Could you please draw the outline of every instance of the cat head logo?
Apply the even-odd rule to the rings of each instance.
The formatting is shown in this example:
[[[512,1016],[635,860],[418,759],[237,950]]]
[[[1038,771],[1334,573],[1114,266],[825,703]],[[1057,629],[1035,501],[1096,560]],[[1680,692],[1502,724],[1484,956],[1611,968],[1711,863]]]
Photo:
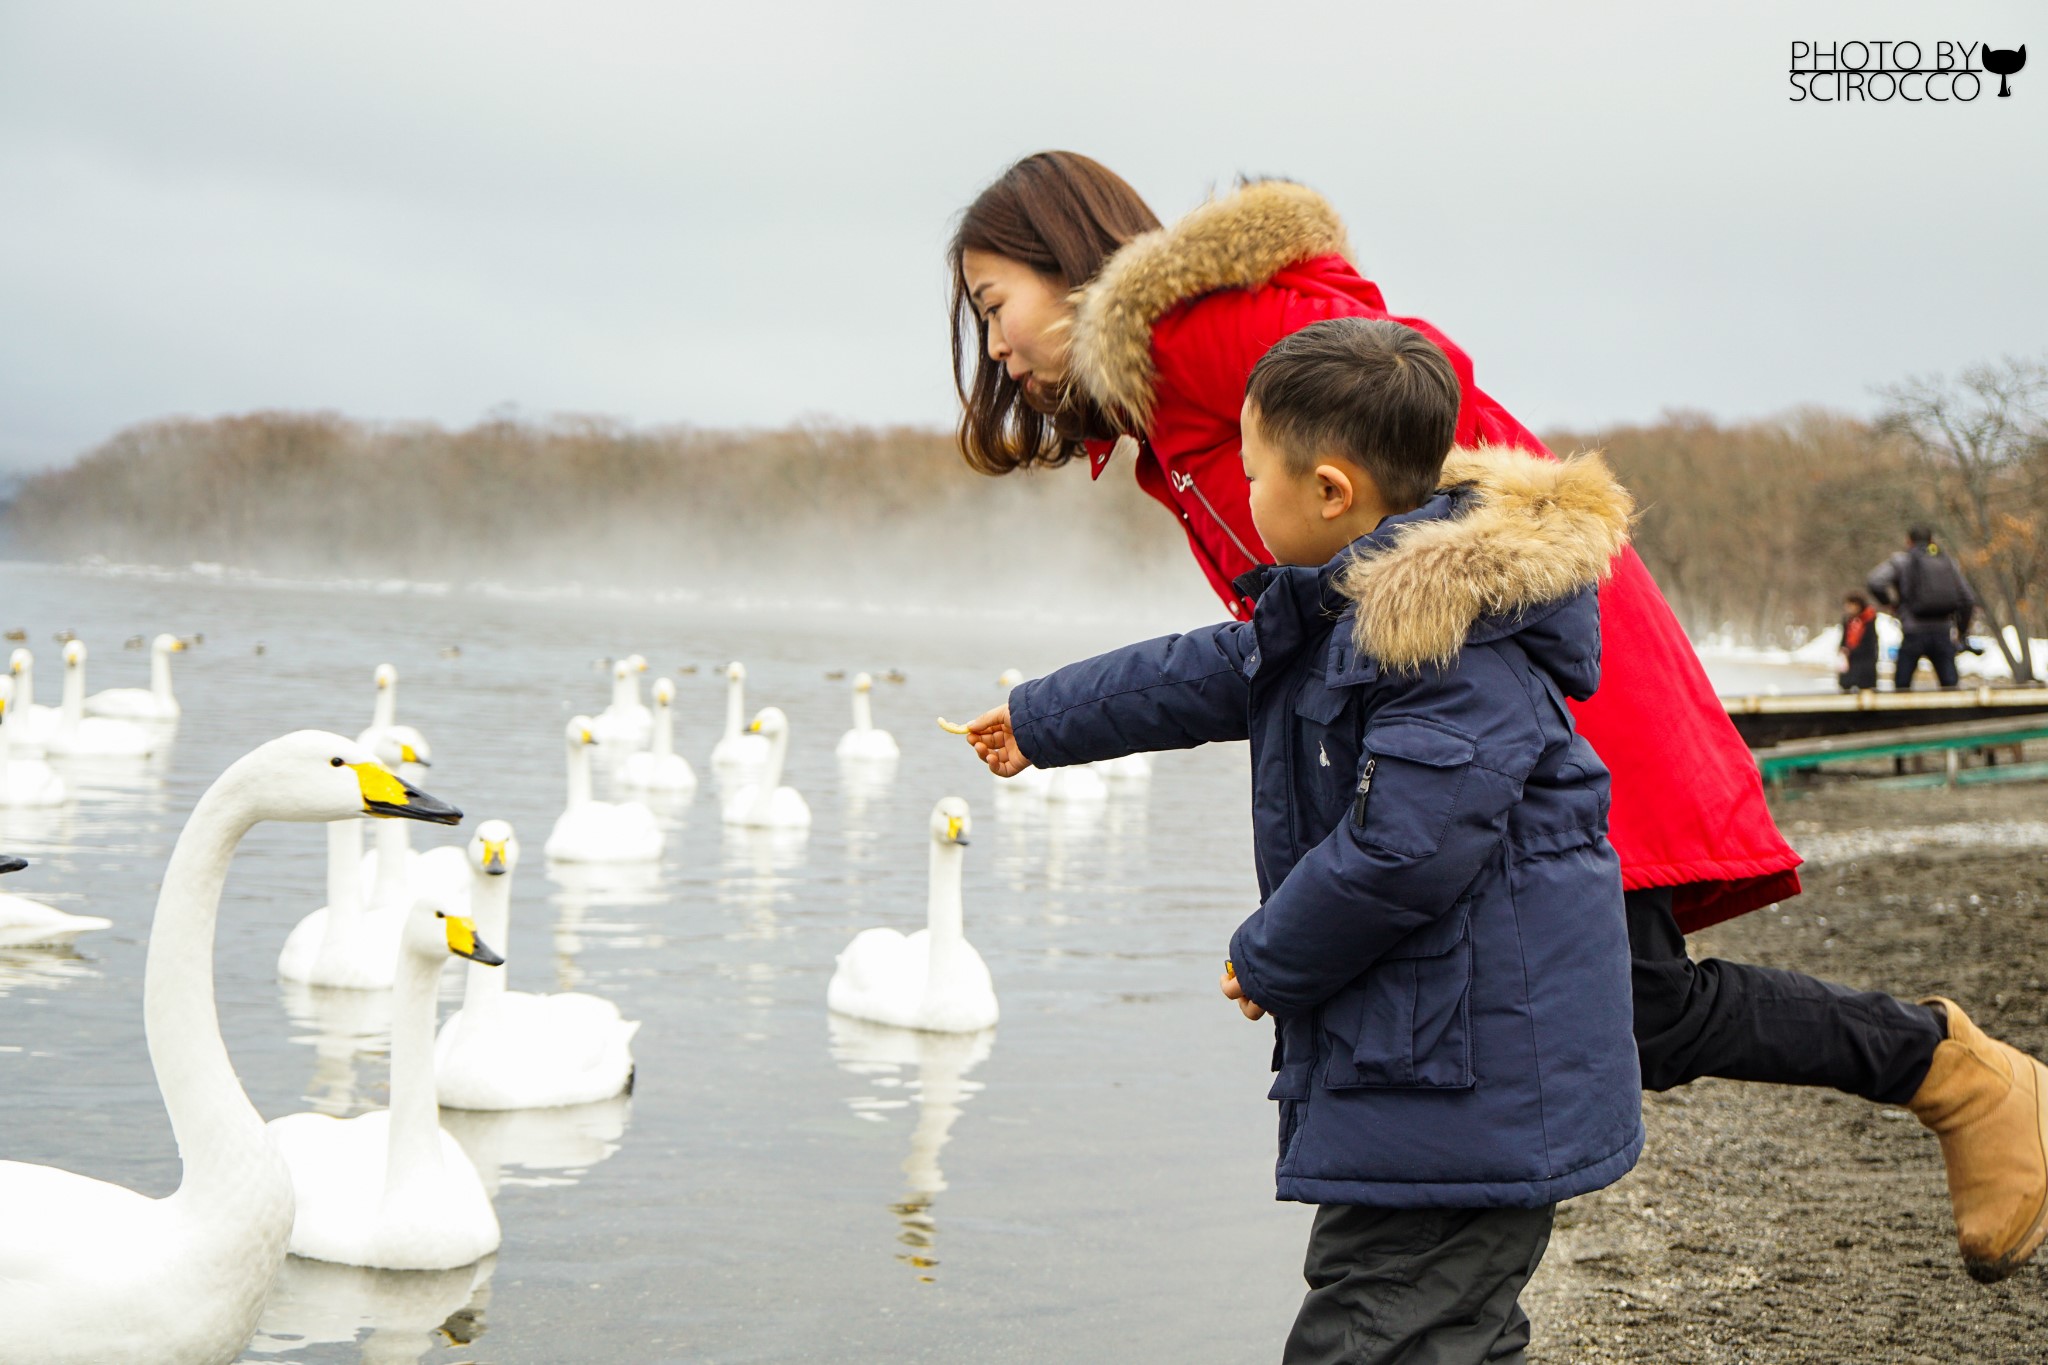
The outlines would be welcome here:
[[[2001,76],[1998,98],[2010,97],[2008,77],[2022,70],[2026,62],[2026,48],[2024,44],[2015,49],[1991,49],[1987,43],[1983,48],[1982,59],[1984,71]]]

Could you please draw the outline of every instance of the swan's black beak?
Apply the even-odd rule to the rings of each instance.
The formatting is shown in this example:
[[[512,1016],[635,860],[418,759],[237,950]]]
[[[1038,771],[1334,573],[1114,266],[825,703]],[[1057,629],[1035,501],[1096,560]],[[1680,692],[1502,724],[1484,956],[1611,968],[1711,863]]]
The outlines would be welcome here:
[[[0,874],[12,873],[26,868],[29,864],[27,860],[17,855],[5,854],[0,854]]]
[[[365,813],[380,817],[409,819],[448,825],[459,824],[463,817],[462,811],[417,789],[380,764],[364,763],[354,765],[362,791]]]
[[[447,943],[451,953],[486,966],[502,966],[505,960],[477,937],[473,920],[462,916],[450,916],[443,914]]]

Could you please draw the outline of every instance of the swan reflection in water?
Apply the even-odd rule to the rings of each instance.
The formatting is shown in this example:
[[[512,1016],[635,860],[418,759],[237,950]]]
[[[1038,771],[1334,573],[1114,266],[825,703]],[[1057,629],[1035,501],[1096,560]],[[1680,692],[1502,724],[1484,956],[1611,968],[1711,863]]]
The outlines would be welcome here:
[[[909,1154],[901,1165],[906,1177],[904,1196],[890,1205],[899,1223],[898,1241],[909,1249],[896,1255],[929,1282],[937,1263],[934,1200],[947,1186],[938,1159],[965,1102],[984,1087],[964,1078],[991,1053],[996,1029],[970,1034],[945,1034],[905,1030],[828,1013],[832,1057],[845,1071],[867,1078],[882,1093],[853,1098],[848,1104],[861,1119],[887,1123],[890,1111],[917,1107]]]
[[[74,981],[97,977],[99,973],[93,962],[68,945],[42,947],[0,948],[0,998],[18,990],[46,990],[60,987]]]
[[[729,937],[747,939],[771,939],[785,932],[778,919],[776,905],[792,901],[800,878],[788,875],[805,865],[809,831],[805,829],[763,829],[726,825],[723,832],[722,853],[716,889],[719,904],[741,911],[742,925]]]
[[[495,1257],[447,1271],[393,1271],[341,1265],[289,1256],[279,1270],[249,1352],[254,1355],[295,1353],[310,1345],[361,1342],[361,1360],[368,1365],[415,1365],[431,1351],[475,1342],[485,1330],[484,1316]]]
[[[541,1109],[480,1111],[443,1108],[440,1112],[442,1127],[456,1139],[476,1167],[489,1193],[495,1198],[502,1186],[563,1187],[576,1184],[589,1170],[618,1152],[630,1115],[630,1095],[621,1094],[602,1101]]]
[[[853,843],[854,826],[862,826],[872,806],[886,796],[894,782],[899,764],[895,758],[842,758],[837,759],[839,787],[844,799],[848,843]],[[869,832],[867,843],[874,837]]]
[[[654,907],[667,901],[659,863],[571,863],[549,860],[545,874],[556,889],[551,898],[557,911],[554,935],[557,991],[579,990],[586,978],[576,959],[595,940],[617,947],[643,950],[659,947],[664,941],[647,919],[612,919],[592,913],[603,910]]]
[[[381,1077],[388,1072],[392,997],[389,991],[328,988],[283,979],[279,983],[283,1004],[292,1028],[291,1042],[311,1045],[316,1053],[315,1068],[304,1098],[311,1111],[339,1118],[353,1117],[360,1109],[358,1063],[362,1058],[378,1058],[375,1068]]]

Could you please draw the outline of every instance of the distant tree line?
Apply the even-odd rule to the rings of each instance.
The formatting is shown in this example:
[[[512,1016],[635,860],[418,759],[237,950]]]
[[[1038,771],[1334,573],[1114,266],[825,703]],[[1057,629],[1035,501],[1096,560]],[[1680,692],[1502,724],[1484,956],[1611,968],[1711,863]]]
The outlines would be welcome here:
[[[1909,524],[1927,521],[1962,563],[1986,608],[1978,629],[1996,634],[2016,679],[2032,678],[2030,660],[2001,637],[2007,626],[2026,638],[2048,637],[2048,366],[2025,358],[1968,367],[1955,378],[1920,377],[1880,390],[1883,408],[1873,421],[1812,409],[1765,421],[1721,425],[1702,415],[1674,412],[1655,424],[1545,435],[1554,450],[1601,447],[1640,503],[1637,547],[1695,639],[1717,636],[1744,643],[1793,645],[1836,618],[1843,593],[1861,590],[1867,571],[1902,543]]]
[[[283,573],[652,584],[743,591],[756,582],[815,583],[822,596],[1017,592],[1052,610],[1079,583],[1101,601],[1147,586],[1195,583],[1177,523],[1140,494],[1120,464],[1093,485],[1074,468],[991,480],[967,471],[945,432],[815,425],[768,431],[642,430],[595,418],[493,419],[457,432],[430,425],[373,425],[330,414],[269,413],[206,420],[174,419],[130,427],[68,467],[27,480],[6,517],[16,545],[29,554],[166,563],[206,560]],[[1792,646],[1835,621],[1841,600],[1917,521],[1931,521],[1961,559],[1985,602],[1990,625],[2048,637],[2048,366],[2011,360],[1890,387],[1875,421],[1814,409],[1769,420],[1726,424],[1681,411],[1650,424],[1545,434],[1553,450],[1603,448],[1640,503],[1637,546],[1693,637]]]

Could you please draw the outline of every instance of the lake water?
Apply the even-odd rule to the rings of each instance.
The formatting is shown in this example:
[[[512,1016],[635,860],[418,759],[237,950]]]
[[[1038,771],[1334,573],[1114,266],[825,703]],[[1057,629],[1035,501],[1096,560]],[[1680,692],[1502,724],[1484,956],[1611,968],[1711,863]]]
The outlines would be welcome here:
[[[479,819],[508,818],[523,840],[507,969],[514,989],[594,991],[640,1022],[634,1095],[588,1109],[444,1117],[497,1186],[503,1249],[477,1270],[437,1276],[378,1274],[290,1261],[250,1361],[1246,1360],[1274,1355],[1298,1302],[1307,1209],[1272,1202],[1268,1026],[1245,1023],[1214,989],[1229,933],[1256,901],[1245,812],[1246,753],[1235,746],[1156,756],[1153,779],[1075,814],[995,798],[994,781],[932,717],[966,718],[998,700],[1003,667],[1035,671],[1186,620],[1055,620],[1005,611],[920,614],[726,601],[531,600],[483,590],[259,585],[194,574],[122,575],[0,564],[0,626],[25,628],[38,655],[40,701],[56,702],[60,629],[89,641],[91,688],[140,683],[147,661],[120,642],[164,629],[206,641],[175,661],[185,718],[167,755],[143,770],[72,771],[77,798],[56,813],[0,811],[0,848],[33,859],[5,888],[116,922],[69,953],[0,952],[0,1156],[52,1163],[160,1195],[176,1185],[177,1158],[143,1045],[139,986],[157,880],[191,803],[229,761],[268,738],[307,725],[353,734],[369,721],[375,664],[398,666],[400,718],[428,733],[435,764],[421,785]],[[263,826],[244,843],[221,909],[216,973],[223,1031],[249,1096],[267,1118],[312,1107],[345,1116],[382,1105],[389,1068],[373,1000],[293,996],[273,974],[284,934],[324,898],[324,836],[317,826]],[[678,745],[704,781],[692,802],[663,812],[670,839],[658,872],[631,884],[549,868],[540,848],[564,797],[562,725],[609,699],[601,657],[636,651],[677,684]],[[965,872],[966,929],[992,969],[1004,1015],[993,1037],[954,1041],[832,1023],[823,1001],[835,954],[862,927],[922,925],[930,806],[949,793],[968,798],[976,819]],[[767,844],[721,827],[707,757],[723,718],[725,660],[749,664],[749,707],[775,703],[793,720],[789,781],[809,797],[816,825],[798,846]],[[905,749],[887,781],[843,775],[831,752],[850,715],[843,670],[904,673],[875,687],[875,717]],[[467,837],[416,825],[415,847]]]

